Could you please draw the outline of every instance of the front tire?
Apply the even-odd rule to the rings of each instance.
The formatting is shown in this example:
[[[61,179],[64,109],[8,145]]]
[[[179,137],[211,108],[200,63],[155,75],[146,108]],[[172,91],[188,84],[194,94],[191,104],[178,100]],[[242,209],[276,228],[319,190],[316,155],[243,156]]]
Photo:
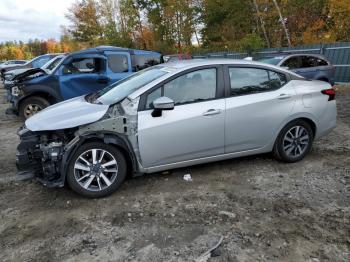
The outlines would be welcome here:
[[[26,120],[27,119],[31,116],[37,113],[47,107],[50,106],[50,102],[44,98],[42,97],[37,96],[33,96],[27,98],[19,104],[19,115],[22,119]]]
[[[86,197],[93,198],[103,197],[111,194],[116,191],[126,178],[127,170],[126,160],[122,152],[114,146],[102,143],[103,142],[90,142],[81,146],[74,154],[71,159],[68,167],[67,182],[71,189],[77,193]]]
[[[300,119],[291,122],[284,127],[280,132],[276,140],[273,151],[275,158],[282,161],[291,163],[299,161],[303,159],[309,152],[312,146],[314,135],[312,129],[309,124],[305,121]]]

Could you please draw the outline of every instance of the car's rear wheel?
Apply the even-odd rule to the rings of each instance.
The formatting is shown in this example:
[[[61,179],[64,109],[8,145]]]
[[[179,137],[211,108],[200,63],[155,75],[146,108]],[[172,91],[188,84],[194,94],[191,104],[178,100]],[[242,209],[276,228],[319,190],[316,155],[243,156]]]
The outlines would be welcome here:
[[[77,193],[87,197],[95,198],[107,196],[117,190],[125,179],[127,172],[127,167],[126,160],[122,152],[115,147],[101,142],[91,142],[85,144],[78,149],[70,160],[67,176],[67,181],[70,187]]]
[[[27,98],[19,104],[19,116],[23,119],[27,119],[33,115],[37,113],[47,107],[50,106],[50,102],[44,98],[42,97],[36,96],[34,96]]]
[[[302,120],[295,120],[286,125],[281,131],[275,143],[274,150],[274,156],[278,159],[287,162],[296,162],[302,160],[307,154],[311,149],[314,136],[312,129],[306,121]]]

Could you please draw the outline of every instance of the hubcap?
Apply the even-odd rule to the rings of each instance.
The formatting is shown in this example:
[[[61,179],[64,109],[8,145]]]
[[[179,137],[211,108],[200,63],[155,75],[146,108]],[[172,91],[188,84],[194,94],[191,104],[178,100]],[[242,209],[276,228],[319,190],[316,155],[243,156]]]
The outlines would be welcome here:
[[[42,107],[40,105],[34,104],[28,104],[25,109],[24,112],[25,117],[27,118],[33,115],[42,110]]]
[[[102,149],[90,149],[79,156],[75,162],[74,169],[74,176],[79,185],[85,189],[89,191],[100,191],[105,189],[109,187],[115,180],[117,176],[118,172],[118,165],[116,160],[109,152]]]
[[[283,148],[285,152],[288,156],[295,157],[297,157],[303,154],[306,150],[309,144],[310,140],[308,132],[304,127],[300,126],[294,126],[285,134],[283,142]]]

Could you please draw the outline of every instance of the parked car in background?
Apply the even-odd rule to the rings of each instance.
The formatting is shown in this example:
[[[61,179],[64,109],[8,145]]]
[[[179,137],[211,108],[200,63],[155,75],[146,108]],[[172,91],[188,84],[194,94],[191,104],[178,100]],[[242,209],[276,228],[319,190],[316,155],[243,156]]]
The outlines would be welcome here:
[[[15,65],[24,64],[28,62],[27,60],[7,60],[9,61],[4,61],[0,62],[0,69],[1,67],[2,66]]]
[[[17,164],[21,176],[29,177],[34,176],[48,186],[62,186],[66,183],[75,191],[87,197],[101,197],[112,193],[122,184],[128,172],[132,174],[149,173],[232,158],[262,153],[273,152],[276,158],[288,162],[301,161],[310,151],[313,141],[329,133],[336,126],[336,110],[335,93],[330,84],[319,81],[309,81],[294,73],[278,67],[250,61],[222,59],[184,61],[154,66],[134,74],[98,92],[72,99],[52,106],[40,112],[27,120],[24,127],[18,133],[21,141],[18,147]]]
[[[173,62],[177,61],[186,60],[192,59],[192,56],[189,54],[172,54],[170,55],[165,55],[163,58],[165,63],[166,62]]]
[[[39,68],[56,56],[61,54],[46,54],[44,55],[38,56],[29,61],[25,63],[17,64],[11,64],[3,66],[0,66],[0,73],[3,80],[4,78],[5,72],[16,69],[25,68]]]
[[[41,69],[50,71],[55,67],[56,67],[65,55],[66,54],[62,54],[54,57],[47,62],[42,66],[41,65]],[[31,69],[32,68],[17,68],[19,69],[15,69],[5,72],[4,75],[4,81],[10,81],[15,77]]]
[[[311,79],[325,81],[334,86],[335,80],[335,68],[324,56],[316,54],[280,54],[270,57],[266,57],[258,60],[261,62],[276,65],[292,71],[308,79]]]
[[[72,53],[66,56],[59,64],[56,68],[49,72],[39,69],[35,69],[18,76],[14,79],[14,83],[12,95],[14,96],[12,103],[14,112],[25,119],[31,116],[44,108],[56,103],[78,96],[98,91],[109,85],[126,77],[135,72],[150,66],[162,63],[162,55],[158,52],[120,48],[107,46],[101,46]]]
[[[4,68],[5,72],[7,67],[12,67],[18,65],[22,65],[28,63],[28,61],[26,60],[9,60],[7,61],[2,61],[0,64],[0,80],[3,80],[3,77],[1,73]]]
[[[23,69],[16,69],[9,71],[5,73],[4,87],[6,90],[6,97],[7,101],[11,103],[12,107],[7,109],[6,112],[8,114],[14,114],[13,109],[14,105],[17,101],[18,96],[19,94],[19,90],[15,83],[23,78],[27,78],[31,76],[39,76],[43,74],[43,73],[50,74],[59,63],[63,60],[66,55],[59,55],[53,58],[40,68],[41,70],[27,68]]]

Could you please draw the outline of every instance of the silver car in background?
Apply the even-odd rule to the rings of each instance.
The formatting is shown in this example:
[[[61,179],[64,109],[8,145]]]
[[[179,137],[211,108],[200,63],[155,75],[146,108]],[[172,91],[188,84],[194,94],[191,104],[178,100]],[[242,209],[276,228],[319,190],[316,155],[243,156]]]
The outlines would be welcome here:
[[[128,174],[134,175],[154,172],[255,154],[272,152],[277,159],[287,162],[295,162],[304,158],[311,148],[313,140],[329,133],[336,126],[336,110],[335,93],[330,84],[319,81],[310,81],[282,68],[257,62],[223,59],[225,60],[191,60],[159,65],[146,69],[116,83],[97,93],[79,97],[54,105],[29,118],[19,133],[21,141],[18,147],[17,166],[22,177],[35,177],[48,186],[64,186],[66,182],[73,190],[87,197],[101,197],[112,193],[119,187]]]

